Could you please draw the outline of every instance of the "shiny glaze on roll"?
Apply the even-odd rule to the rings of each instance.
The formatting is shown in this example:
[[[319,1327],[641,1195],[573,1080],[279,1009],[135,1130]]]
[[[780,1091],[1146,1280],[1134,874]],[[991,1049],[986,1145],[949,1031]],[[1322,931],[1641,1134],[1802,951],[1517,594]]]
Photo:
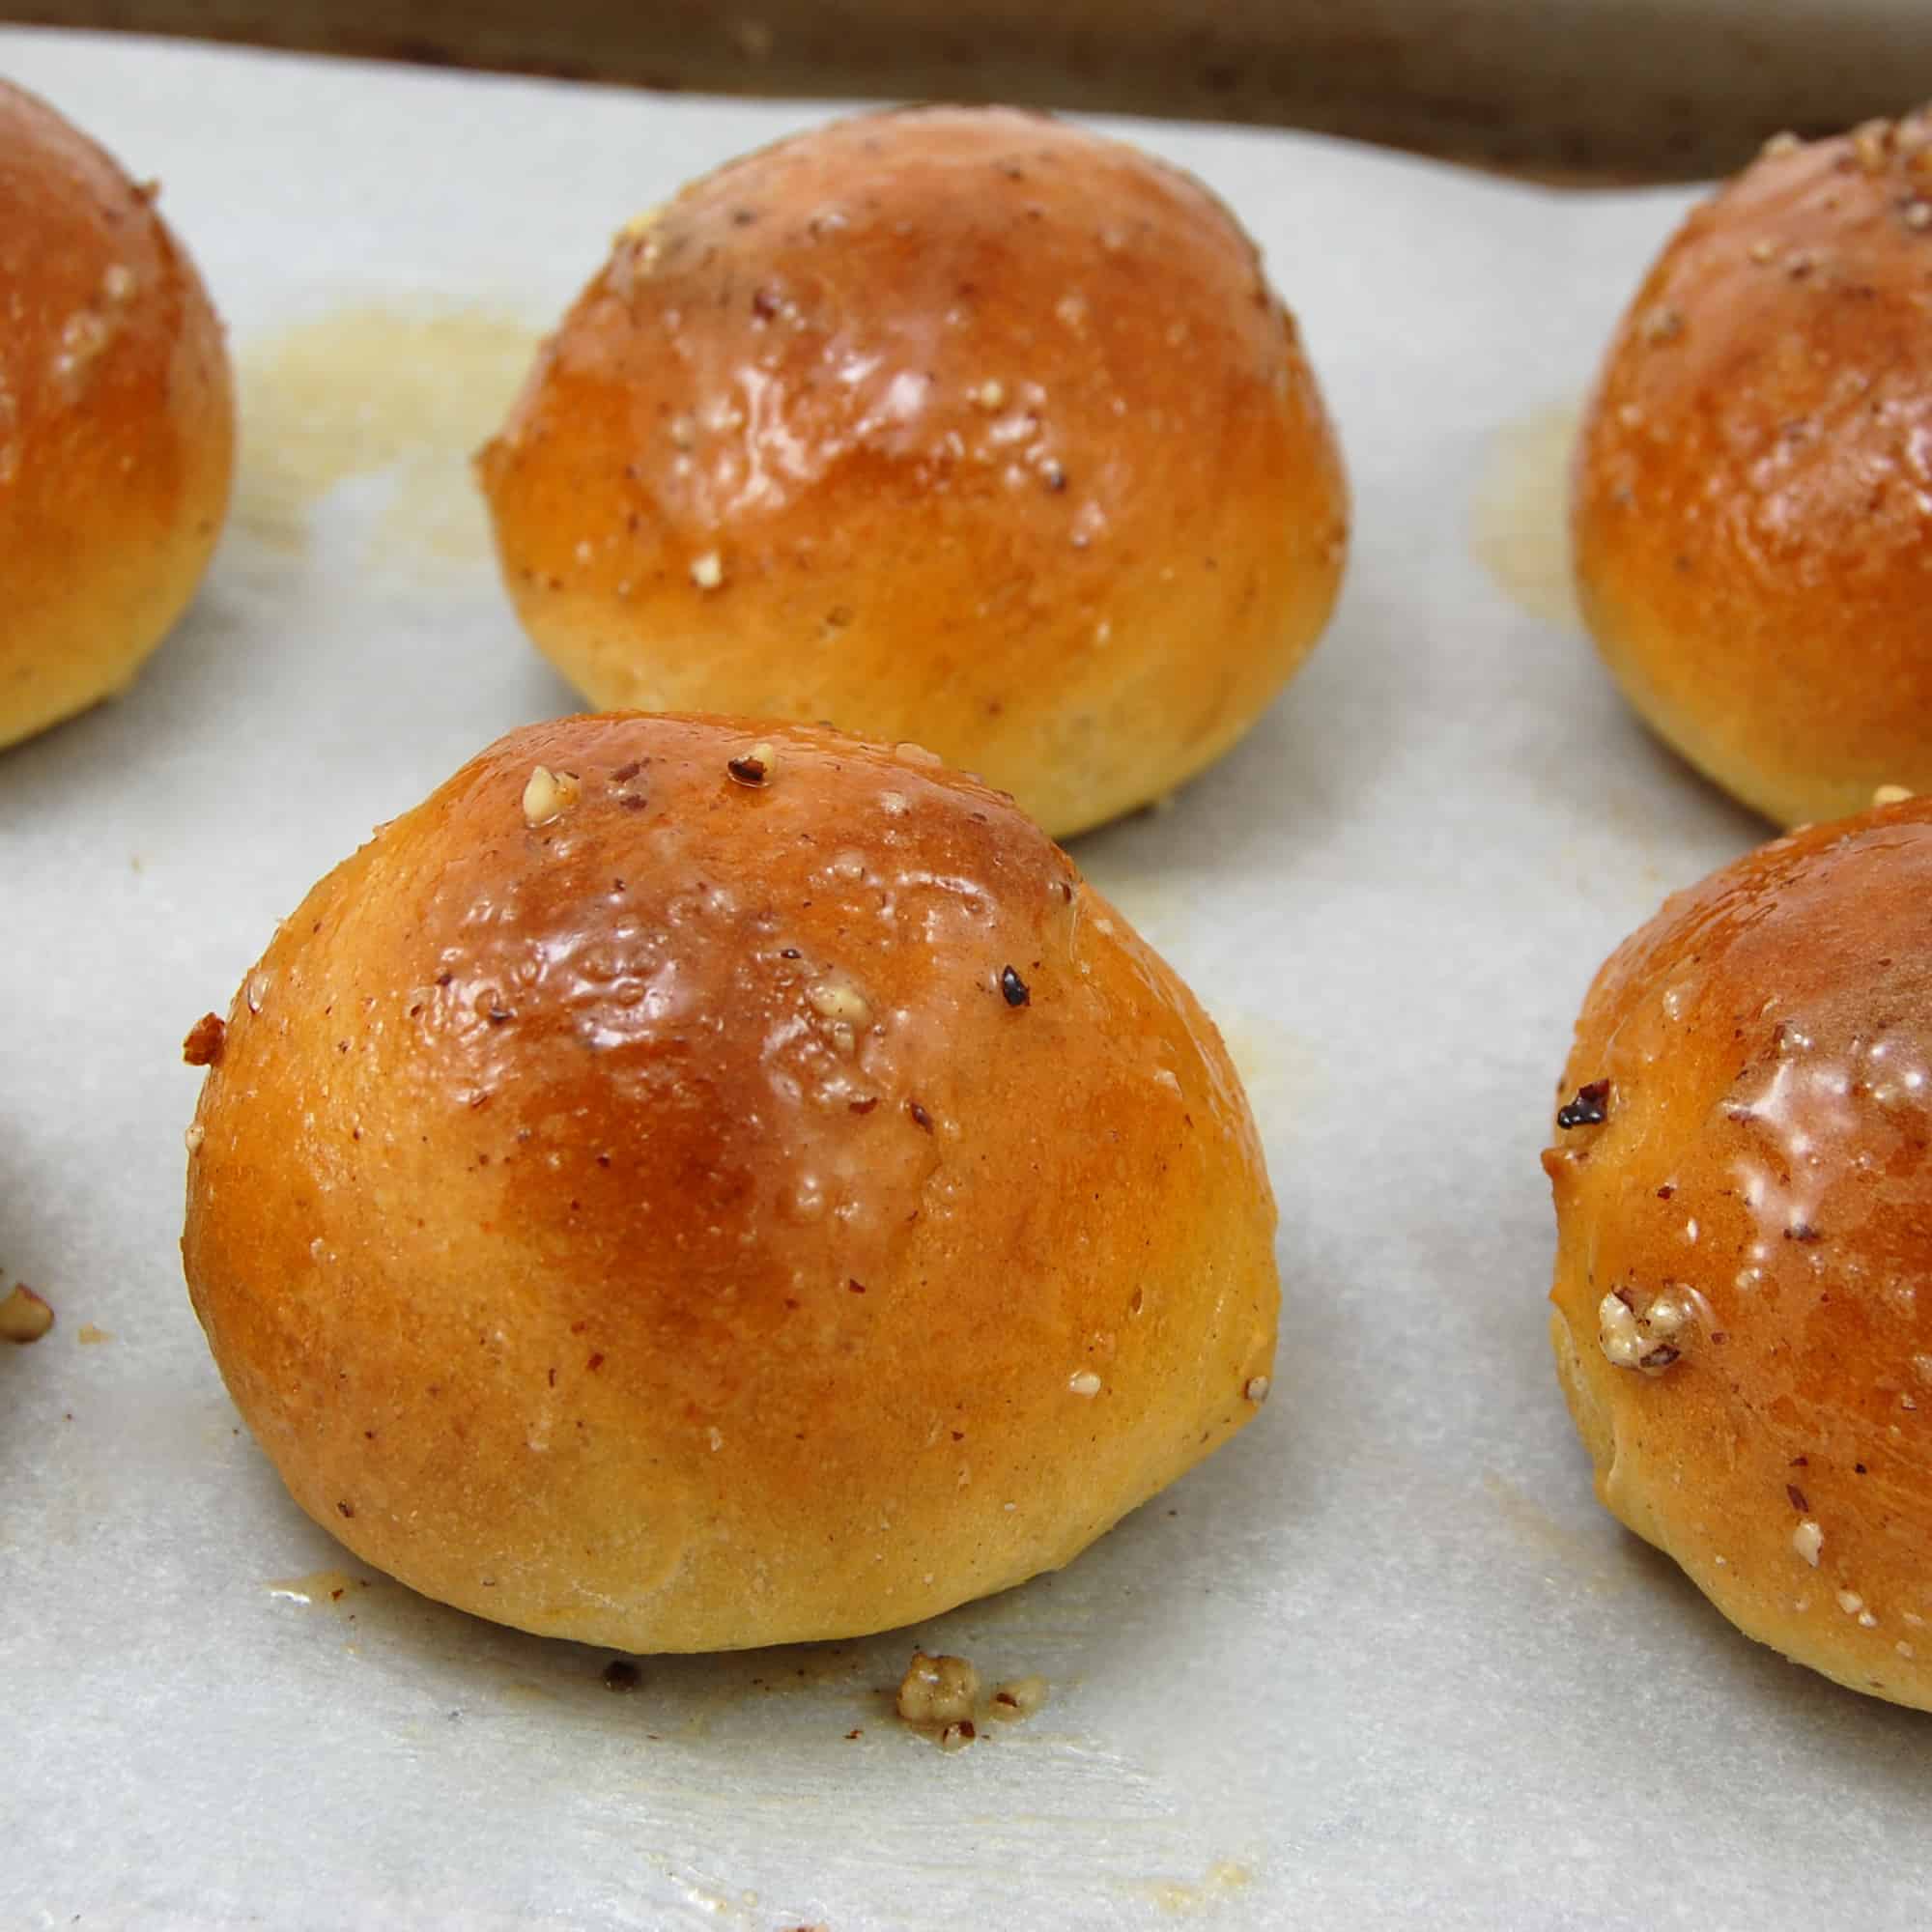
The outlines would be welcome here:
[[[1932,124],[1918,115],[1808,145],[1782,135],[1748,169],[1690,215],[1647,276],[1612,341],[1577,443],[1573,517],[1579,588],[1589,626],[1631,701],[1680,753],[1748,804],[1785,825],[1861,810],[1884,783],[1932,789],[1932,638],[1924,617],[1932,528]]]
[[[1310,647],[1337,592],[1347,524],[1339,459],[1292,319],[1266,284],[1256,250],[1219,202],[1179,171],[1045,117],[1003,110],[923,109],[838,122],[726,165],[634,221],[544,353],[505,429],[479,462],[508,584],[537,642],[598,702],[823,719],[885,739],[913,737],[1005,787],[1060,835],[1156,796],[1213,757],[1243,730]]]
[[[225,511],[234,449],[232,384],[219,326],[194,269],[156,211],[156,185],[135,185],[112,157],[39,99],[0,79],[0,746],[44,728],[125,687],[188,602],[213,551]]]
[[[1273,1341],[1272,1203],[1248,1110],[1218,1037],[1183,987],[1011,803],[909,747],[865,745],[820,729],[636,716],[567,719],[503,739],[323,882],[283,927],[198,1060],[213,1065],[194,1125],[185,1258],[197,1307],[236,1398],[303,1506],[355,1549],[430,1593],[509,1622],[648,1649],[772,1641],[901,1622],[1058,1562],[1243,1422],[1265,1392]]]
[[[1909,1703],[1932,1698],[1932,804],[1913,801],[1781,838],[1676,897],[1605,963],[1580,1017],[1546,1165],[1555,1188],[1561,1245],[1553,1293],[1558,1360],[1607,1506],[1666,1549],[1744,1629],[1845,1682]]]

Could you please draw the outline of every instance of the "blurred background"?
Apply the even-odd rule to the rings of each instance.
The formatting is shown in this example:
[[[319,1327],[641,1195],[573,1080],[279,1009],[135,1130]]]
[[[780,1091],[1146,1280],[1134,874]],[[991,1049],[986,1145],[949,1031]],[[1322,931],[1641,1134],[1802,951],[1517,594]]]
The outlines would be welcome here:
[[[1772,131],[1825,132],[1932,96],[1932,7],[1923,0],[0,0],[0,20],[195,36],[286,48],[572,76],[656,89],[768,95],[983,99],[1311,128],[1555,180],[1625,182],[1695,178],[1730,170]]]

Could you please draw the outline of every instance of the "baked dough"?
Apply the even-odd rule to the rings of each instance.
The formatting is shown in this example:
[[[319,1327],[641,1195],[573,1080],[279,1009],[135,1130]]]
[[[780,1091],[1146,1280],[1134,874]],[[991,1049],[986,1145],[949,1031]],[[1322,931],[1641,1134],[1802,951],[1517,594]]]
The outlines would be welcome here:
[[[198,585],[225,517],[235,441],[231,382],[220,327],[193,267],[154,208],[155,188],[135,185],[110,156],[37,98],[0,79],[0,746],[30,736],[124,689],[178,618]]]
[[[1926,616],[1932,542],[1932,123],[1918,115],[1808,145],[1781,135],[1753,165],[1690,215],[1649,274],[1616,334],[1580,435],[1575,469],[1574,538],[1581,608],[1605,658],[1638,713],[1690,762],[1751,807],[1785,826],[1859,811],[1884,783],[1932,789],[1932,627]]]
[[[1052,834],[1064,837],[1164,795],[1224,753],[1253,724],[1315,643],[1337,594],[1346,544],[1347,497],[1337,448],[1293,320],[1266,284],[1256,248],[1225,208],[1189,177],[1130,148],[1042,116],[999,109],[928,108],[839,121],[726,165],[632,223],[546,348],[503,432],[479,458],[505,582],[531,638],[595,704],[822,720],[885,740],[914,739],[1013,794]]]
[[[648,1652],[844,1636],[915,1621],[1059,1565],[1243,1426],[1267,1393],[1275,1333],[1274,1208],[1249,1111],[1220,1038],[1185,987],[1011,802],[906,745],[894,751],[816,728],[630,714],[538,724],[497,742],[324,880],[281,928],[227,1013],[196,1027],[188,1054],[209,1070],[192,1128],[184,1261],[194,1304],[234,1399],[300,1506],[357,1554],[429,1595],[520,1628]]]
[[[1623,1522],[1675,1558],[1720,1610],[1748,1634],[1854,1689],[1932,1710],[1932,801],[1914,800],[1779,839],[1675,896],[1605,963],[1583,1004],[1546,1164],[1554,1187],[1559,1234],[1551,1332],[1566,1398],[1595,1464],[1598,1495]]]

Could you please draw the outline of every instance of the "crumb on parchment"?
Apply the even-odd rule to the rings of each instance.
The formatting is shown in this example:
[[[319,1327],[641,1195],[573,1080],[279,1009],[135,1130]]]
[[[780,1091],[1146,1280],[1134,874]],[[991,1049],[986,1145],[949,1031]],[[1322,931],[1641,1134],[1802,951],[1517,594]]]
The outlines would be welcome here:
[[[980,1674],[970,1660],[952,1655],[932,1655],[917,1649],[895,1696],[897,1715],[909,1725],[925,1731],[942,1750],[956,1751],[980,1739],[987,1718],[1006,1724],[1021,1721],[1044,1707],[1049,1689],[1045,1677],[1029,1674],[1001,1682],[988,1698],[982,1700]]]
[[[53,1326],[54,1315],[50,1303],[23,1283],[16,1283],[12,1290],[0,1297],[0,1339],[19,1346],[40,1341]]]
[[[911,1723],[951,1723],[971,1719],[980,1688],[978,1672],[969,1660],[952,1655],[931,1655],[916,1649],[896,1692],[895,1707],[900,1718]]]

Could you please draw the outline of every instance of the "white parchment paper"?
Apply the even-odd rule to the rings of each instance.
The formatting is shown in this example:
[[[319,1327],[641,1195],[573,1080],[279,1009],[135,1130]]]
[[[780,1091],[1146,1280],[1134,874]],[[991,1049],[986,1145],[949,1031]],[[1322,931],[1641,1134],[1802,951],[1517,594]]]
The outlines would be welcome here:
[[[1544,1340],[1551,1217],[1536,1156],[1575,1008],[1600,956],[1664,895],[1762,836],[1637,729],[1551,597],[1551,455],[1619,307],[1687,196],[1555,196],[1314,139],[1147,124],[1122,130],[1202,174],[1253,228],[1304,328],[1344,440],[1357,504],[1349,590],[1317,658],[1247,743],[1174,806],[1081,841],[1076,855],[1191,980],[1244,1061],[1281,1200],[1287,1308],[1275,1399],[1238,1442],[1059,1576],[907,1634],[838,1648],[652,1662],[628,1696],[601,1685],[606,1654],[500,1632],[368,1577],[292,1507],[230,1410],[187,1305],[177,1258],[185,1124],[196,1085],[178,1049],[319,873],[498,731],[574,704],[520,637],[497,586],[460,459],[504,404],[531,331],[555,318],[622,221],[691,175],[817,112],[0,31],[0,71],[44,93],[163,190],[233,329],[249,418],[237,513],[199,605],[128,697],[0,758],[0,1266],[48,1294],[60,1325],[36,1349],[0,1350],[0,1923],[33,1925],[1039,1928],[1886,1925],[1918,1921],[1932,1860],[1932,1721],[1845,1693],[1747,1642],[1594,1505]],[[914,1637],[1053,1683],[1044,1714],[953,1757],[897,1727],[885,1701]]]

